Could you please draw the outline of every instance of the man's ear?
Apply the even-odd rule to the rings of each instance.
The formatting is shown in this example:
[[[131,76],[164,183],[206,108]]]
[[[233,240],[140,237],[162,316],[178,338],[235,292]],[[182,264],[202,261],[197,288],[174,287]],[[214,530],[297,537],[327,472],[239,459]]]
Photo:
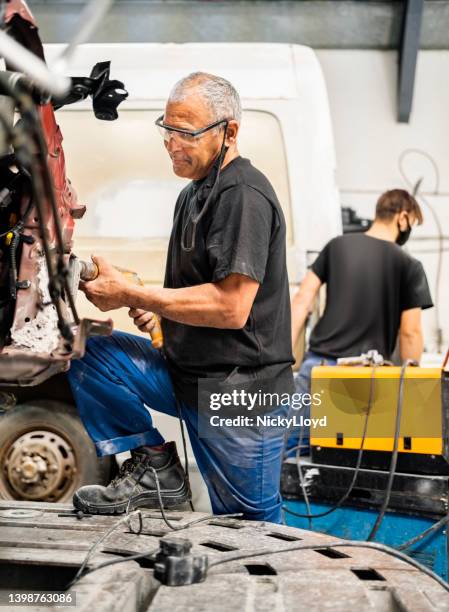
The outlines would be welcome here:
[[[236,120],[230,120],[227,126],[226,138],[225,143],[227,147],[231,146],[236,144],[238,131],[239,131],[239,125]]]
[[[401,231],[405,231],[410,223],[409,218],[408,212],[404,210],[398,214],[398,221],[399,227]]]

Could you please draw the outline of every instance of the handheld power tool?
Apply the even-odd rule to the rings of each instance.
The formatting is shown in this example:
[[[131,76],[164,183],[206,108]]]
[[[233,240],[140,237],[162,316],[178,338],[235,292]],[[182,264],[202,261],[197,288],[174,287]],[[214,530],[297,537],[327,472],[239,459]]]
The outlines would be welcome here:
[[[78,260],[80,279],[83,281],[91,281],[96,279],[99,274],[98,266],[92,261],[88,261]],[[163,345],[163,335],[159,319],[157,315],[153,315],[153,320],[155,324],[150,334],[153,347],[157,349],[161,349]],[[123,274],[123,276],[135,284],[142,286],[145,285],[138,275],[133,271],[114,266],[114,268]]]

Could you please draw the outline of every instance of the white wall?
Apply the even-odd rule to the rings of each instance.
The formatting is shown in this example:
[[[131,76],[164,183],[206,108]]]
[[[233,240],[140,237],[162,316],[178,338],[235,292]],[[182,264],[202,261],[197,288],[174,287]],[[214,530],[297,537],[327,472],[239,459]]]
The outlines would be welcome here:
[[[317,54],[322,66],[328,89],[335,139],[337,162],[337,182],[341,192],[342,205],[354,207],[361,216],[372,217],[377,196],[387,189],[395,187],[408,187],[406,177],[412,185],[422,176],[421,190],[440,218],[445,236],[449,236],[449,51],[421,51],[418,58],[412,114],[408,125],[396,122],[397,58],[396,52],[321,50]],[[428,208],[424,204],[425,223],[414,232],[414,239],[410,241],[410,252],[423,262],[434,299],[437,261],[437,253],[420,253],[438,248],[436,225]],[[440,325],[443,329],[442,351],[446,351],[449,341],[449,237],[443,243],[448,252],[443,254],[439,300]],[[436,350],[436,319],[435,308],[424,312],[426,349],[432,352]],[[406,178],[400,173],[399,158],[408,149],[418,149],[431,156],[438,167],[439,181],[431,161],[421,153],[409,152],[402,161]]]

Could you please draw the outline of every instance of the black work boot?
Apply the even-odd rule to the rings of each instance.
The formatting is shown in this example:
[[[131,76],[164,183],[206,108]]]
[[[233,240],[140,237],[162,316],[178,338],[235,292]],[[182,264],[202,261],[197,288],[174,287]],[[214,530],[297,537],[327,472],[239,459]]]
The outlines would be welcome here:
[[[125,512],[129,506],[130,511],[138,507],[159,508],[160,504],[158,498],[155,474],[150,468],[155,469],[159,484],[162,501],[164,508],[182,504],[190,500],[191,496],[190,487],[178,456],[175,442],[169,442],[157,447],[142,446],[131,451],[131,458],[126,460],[121,467],[118,476],[106,487],[98,485],[90,485],[84,486],[77,490],[72,498],[75,508],[90,514],[117,514]]]

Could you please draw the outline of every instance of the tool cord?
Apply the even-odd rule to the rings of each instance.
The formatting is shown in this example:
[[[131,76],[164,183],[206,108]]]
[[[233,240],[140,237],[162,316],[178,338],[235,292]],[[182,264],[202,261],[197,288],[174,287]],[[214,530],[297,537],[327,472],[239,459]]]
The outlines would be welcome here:
[[[393,483],[397,465],[399,446],[399,440],[403,407],[405,376],[407,367],[413,363],[413,360],[406,360],[401,367],[396,415],[393,450],[390,465],[387,485],[383,502],[375,523],[368,536],[367,541],[373,540],[377,533],[383,520],[390,501]]]
[[[414,559],[397,550],[376,542],[370,542],[347,540],[349,541],[337,541],[334,543],[330,542],[326,544],[319,542],[315,544],[305,545],[296,545],[281,549],[271,549],[233,555],[210,563],[209,568],[217,566],[225,563],[243,559],[258,557],[299,550],[318,550],[338,548],[343,547],[366,548],[380,551],[399,559],[414,567],[433,579],[449,593],[449,584],[431,570]]]
[[[356,483],[361,467],[365,441],[367,432],[369,419],[374,401],[375,379],[375,374],[377,366],[373,365],[371,374],[369,398],[362,436],[361,444],[359,450],[356,464],[351,482],[347,490],[342,497],[338,500],[336,504],[327,510],[320,513],[314,514],[307,513],[305,514],[295,512],[284,505],[283,508],[284,512],[299,518],[315,519],[327,516],[340,508],[349,497]],[[298,455],[296,459],[300,459]]]

